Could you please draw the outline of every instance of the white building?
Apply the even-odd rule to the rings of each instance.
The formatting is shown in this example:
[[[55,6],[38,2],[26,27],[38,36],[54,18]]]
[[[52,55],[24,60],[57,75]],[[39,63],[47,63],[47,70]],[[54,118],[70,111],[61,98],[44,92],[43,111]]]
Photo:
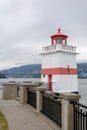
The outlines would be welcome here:
[[[47,46],[42,48],[42,54],[41,52],[42,58],[42,69],[41,73],[42,73],[41,77],[41,81],[47,84],[48,89],[50,90],[52,89],[55,93],[68,92],[78,92],[77,71],[76,54],[76,48],[75,46],[71,46],[67,45],[67,35],[62,34],[60,29],[58,29],[58,33],[54,35],[51,36],[51,45]]]

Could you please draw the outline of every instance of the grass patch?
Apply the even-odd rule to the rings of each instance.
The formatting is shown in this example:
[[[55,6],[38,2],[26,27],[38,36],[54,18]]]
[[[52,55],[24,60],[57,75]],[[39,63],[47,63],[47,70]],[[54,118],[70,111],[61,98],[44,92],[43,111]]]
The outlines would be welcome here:
[[[0,130],[10,130],[8,128],[8,124],[6,119],[2,112],[0,112]]]

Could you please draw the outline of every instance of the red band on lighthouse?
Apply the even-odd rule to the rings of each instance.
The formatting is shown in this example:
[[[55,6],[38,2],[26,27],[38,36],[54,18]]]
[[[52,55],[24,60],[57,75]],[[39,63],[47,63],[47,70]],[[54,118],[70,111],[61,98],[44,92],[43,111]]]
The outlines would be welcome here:
[[[41,70],[41,73],[45,75],[47,74],[47,75],[51,74],[58,75],[56,74],[63,75],[77,75],[77,69],[75,68],[68,68],[70,69],[66,68],[45,68]]]

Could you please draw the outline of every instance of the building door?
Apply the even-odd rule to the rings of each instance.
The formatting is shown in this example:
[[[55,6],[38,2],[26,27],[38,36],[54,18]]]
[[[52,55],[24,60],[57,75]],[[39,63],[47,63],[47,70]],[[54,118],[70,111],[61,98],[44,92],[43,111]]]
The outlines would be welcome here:
[[[48,75],[48,90],[52,90],[52,75]]]

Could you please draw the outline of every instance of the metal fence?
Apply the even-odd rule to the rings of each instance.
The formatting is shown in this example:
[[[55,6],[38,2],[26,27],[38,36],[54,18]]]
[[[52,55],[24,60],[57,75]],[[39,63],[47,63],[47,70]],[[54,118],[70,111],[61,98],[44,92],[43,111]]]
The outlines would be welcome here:
[[[27,103],[28,103],[34,107],[35,109],[36,107],[36,93],[32,91],[27,89]]]
[[[85,106],[79,103],[75,102],[74,103],[74,130],[87,130],[87,106]]]
[[[44,114],[55,122],[59,125],[62,126],[62,108],[61,105],[62,107],[61,103],[61,99],[57,96],[50,94],[46,93],[42,93],[42,113]]]

